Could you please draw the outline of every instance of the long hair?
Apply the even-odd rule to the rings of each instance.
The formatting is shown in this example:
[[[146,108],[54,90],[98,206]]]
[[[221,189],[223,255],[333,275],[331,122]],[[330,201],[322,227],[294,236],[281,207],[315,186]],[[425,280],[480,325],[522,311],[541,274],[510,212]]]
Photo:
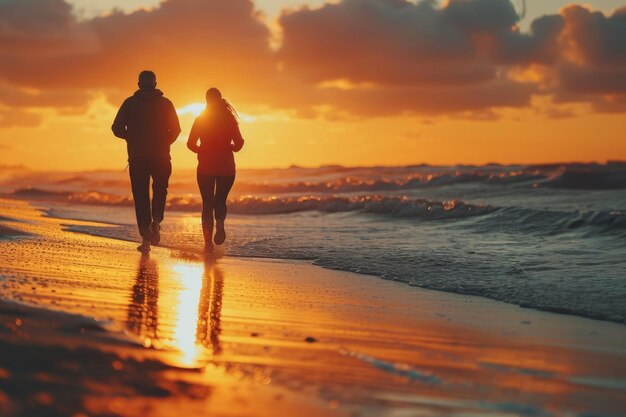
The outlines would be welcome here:
[[[217,88],[213,87],[206,91],[206,96],[207,102],[212,101],[221,105],[222,105],[224,110],[229,112],[235,119],[239,118],[238,114],[232,105],[224,98],[223,99],[221,92]]]
[[[236,119],[239,118],[238,114],[234,108],[226,99],[222,98],[224,106],[228,112],[229,111]]]

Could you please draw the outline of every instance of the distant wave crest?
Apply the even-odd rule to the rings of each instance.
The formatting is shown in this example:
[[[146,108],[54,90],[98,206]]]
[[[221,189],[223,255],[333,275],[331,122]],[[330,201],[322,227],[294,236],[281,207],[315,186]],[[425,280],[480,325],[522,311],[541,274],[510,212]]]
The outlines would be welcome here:
[[[546,187],[553,188],[588,190],[614,190],[626,188],[626,169],[586,169],[564,168],[555,175],[549,178],[539,185]]]
[[[489,213],[496,209],[490,207],[470,204],[460,201],[451,201],[437,202],[420,199],[411,199],[404,197],[361,196],[363,197],[308,197],[286,198],[266,198],[246,197],[234,200],[230,204],[230,210],[244,214],[267,214],[290,213],[305,211],[317,211],[326,213],[349,212],[355,211],[400,218],[457,219]]]
[[[409,175],[400,179],[366,179],[355,177],[348,177],[336,180],[324,182],[299,182],[274,184],[258,183],[241,183],[237,185],[237,190],[242,193],[285,194],[337,193],[399,191],[469,183],[510,184],[546,180],[548,176],[540,173],[528,172],[510,171],[497,173],[482,172],[464,173],[459,172],[430,174],[419,174]]]
[[[378,178],[364,177],[347,172],[342,178],[322,182],[252,183],[237,183],[237,192],[252,194],[300,194],[398,191],[476,183],[488,185],[515,185],[552,188],[592,190],[626,189],[626,164],[614,163],[607,165],[582,164],[516,167],[462,167],[458,169],[447,169],[443,171],[420,171],[407,174],[401,177],[385,177],[385,172],[372,169],[371,175]]]
[[[543,234],[556,234],[580,229],[592,234],[602,233],[626,235],[626,213],[619,211],[564,211],[511,207],[501,207],[473,204],[457,200],[443,201],[434,201],[404,197],[373,196],[341,197],[334,196],[264,197],[245,196],[229,200],[229,212],[244,215],[272,215],[314,211],[325,213],[346,213],[351,212],[376,215],[394,219],[457,220],[473,217],[486,216],[480,223],[491,230],[507,230]],[[68,203],[113,206],[133,206],[132,198],[94,191],[79,193],[49,191],[37,189],[21,189],[14,193],[15,197],[70,202]],[[199,212],[202,208],[202,202],[198,198],[174,196],[167,200],[168,209],[186,212]]]
[[[354,212],[360,212],[402,218],[458,219],[493,212],[495,208],[487,206],[469,204],[461,201],[446,201],[440,202],[402,197],[367,196],[353,197],[317,197],[313,196],[299,197],[273,197],[265,198],[246,196],[229,200],[229,211],[238,214],[253,214],[260,215],[283,214],[310,211],[317,211],[325,213]],[[48,191],[30,188],[17,190],[13,193],[15,197],[68,202],[82,204],[124,206],[132,206],[132,198],[94,191],[81,193]],[[198,199],[190,197],[170,197],[167,204],[169,209],[180,211],[200,211],[203,203]]]

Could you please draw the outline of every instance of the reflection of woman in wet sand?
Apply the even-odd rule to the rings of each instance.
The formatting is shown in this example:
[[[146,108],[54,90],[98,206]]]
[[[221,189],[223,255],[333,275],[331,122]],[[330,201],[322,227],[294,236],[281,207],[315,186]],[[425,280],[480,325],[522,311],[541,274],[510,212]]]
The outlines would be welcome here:
[[[221,329],[221,315],[223,292],[223,275],[221,270],[216,264],[206,260],[200,297],[196,338],[196,342],[201,344],[207,348],[211,348],[214,355],[219,355],[222,350],[220,339]]]
[[[127,320],[126,326],[129,332],[143,339],[145,346],[151,346],[159,337],[158,323],[159,280],[157,262],[149,258],[149,255],[142,255],[139,264],[128,307]],[[199,298],[195,338],[195,343],[211,350],[214,355],[219,355],[222,350],[220,339],[221,329],[221,315],[224,277],[221,269],[211,261],[206,261],[204,265],[204,272],[202,278],[202,286],[199,294],[195,292],[194,296]]]
[[[148,255],[142,255],[139,264],[136,279],[132,291],[130,302],[128,306],[127,327],[128,331],[135,335],[140,336],[144,338],[144,343],[149,345],[157,338],[158,316],[158,299],[159,295],[158,270],[156,262],[150,259]]]
[[[186,145],[190,150],[198,155],[197,179],[203,202],[202,219],[202,225],[205,244],[204,253],[209,253],[213,251],[213,241],[217,245],[221,245],[226,239],[224,224],[227,212],[226,201],[229,193],[234,183],[236,170],[233,152],[238,152],[243,146],[244,142],[237,123],[235,110],[222,96],[219,90],[211,87],[206,93],[207,108],[195,119]],[[215,218],[215,236],[213,236],[213,228]]]

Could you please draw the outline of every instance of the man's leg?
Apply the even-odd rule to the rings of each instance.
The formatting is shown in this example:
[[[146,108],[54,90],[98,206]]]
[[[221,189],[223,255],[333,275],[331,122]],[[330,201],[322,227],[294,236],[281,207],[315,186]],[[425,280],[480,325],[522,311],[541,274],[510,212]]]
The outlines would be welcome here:
[[[235,177],[234,175],[232,176],[219,176],[216,180],[215,203],[215,209],[216,231],[214,240],[217,245],[223,244],[226,238],[224,223],[227,212],[227,207],[226,203],[228,195],[234,183]]]
[[[171,160],[166,159],[154,159],[151,164],[151,175],[153,180],[152,187],[153,192],[152,201],[152,220],[158,223],[162,222],[164,217],[164,212],[166,203],[167,191],[172,170]]]
[[[205,175],[198,173],[197,178],[199,188],[202,198],[203,203],[202,218],[202,224],[203,234],[206,246],[205,249],[210,250],[212,249],[213,219],[213,215],[215,203],[215,187],[216,177],[208,175]]]
[[[167,194],[167,190],[172,170],[171,161],[168,159],[155,158],[150,161],[150,172],[153,181],[152,184],[153,193],[152,198],[152,207],[151,240],[154,245],[158,245],[160,242],[160,223],[163,221]]]
[[[137,222],[140,234],[144,240],[148,239],[150,235],[150,225],[151,221],[149,189],[150,179],[150,174],[148,165],[146,161],[141,159],[137,160],[133,160],[129,162],[129,169]]]

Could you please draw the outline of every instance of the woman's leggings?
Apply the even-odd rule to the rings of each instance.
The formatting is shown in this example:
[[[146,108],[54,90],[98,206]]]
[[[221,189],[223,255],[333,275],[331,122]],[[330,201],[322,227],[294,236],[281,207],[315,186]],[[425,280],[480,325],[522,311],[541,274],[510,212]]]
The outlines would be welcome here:
[[[213,218],[217,221],[224,221],[226,217],[227,211],[226,201],[229,193],[234,183],[235,176],[215,176],[197,173],[197,179],[203,203],[202,218],[202,226],[205,239],[212,239],[213,225]]]

